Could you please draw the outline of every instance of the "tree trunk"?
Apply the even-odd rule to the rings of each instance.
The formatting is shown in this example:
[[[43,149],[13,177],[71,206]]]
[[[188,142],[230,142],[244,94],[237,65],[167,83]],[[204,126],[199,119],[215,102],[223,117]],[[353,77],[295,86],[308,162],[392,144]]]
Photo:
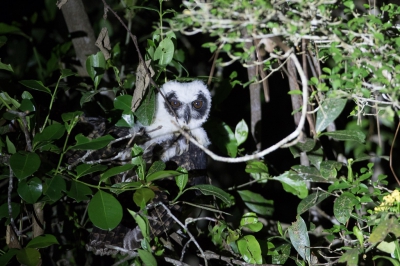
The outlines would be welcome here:
[[[82,76],[88,76],[86,69],[86,60],[88,55],[95,54],[98,50],[95,44],[96,39],[87,14],[85,11],[84,6],[82,0],[70,0],[62,6],[62,12],[68,28],[69,33],[72,37],[72,41],[77,57],[82,65],[77,67],[78,73]]]

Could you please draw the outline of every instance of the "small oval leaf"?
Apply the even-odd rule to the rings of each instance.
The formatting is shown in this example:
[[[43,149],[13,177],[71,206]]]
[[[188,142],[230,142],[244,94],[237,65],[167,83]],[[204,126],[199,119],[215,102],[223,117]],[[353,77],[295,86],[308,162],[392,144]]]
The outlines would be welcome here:
[[[22,180],[19,182],[17,191],[21,198],[27,202],[28,203],[32,204],[37,202],[42,193],[42,183],[40,179],[36,177],[35,177],[26,182],[26,180]]]
[[[10,165],[16,177],[21,180],[31,175],[39,169],[41,162],[39,156],[35,153],[20,152],[13,154],[10,158]]]
[[[99,190],[93,197],[88,206],[88,214],[90,219],[96,227],[105,230],[111,230],[115,228],[121,221],[123,212],[122,211],[122,207],[118,200],[117,200],[111,195],[103,191]]]
[[[44,248],[54,244],[59,244],[59,243],[55,237],[56,236],[54,236],[50,234],[44,234],[46,235],[41,235],[34,238],[25,246],[28,248]]]

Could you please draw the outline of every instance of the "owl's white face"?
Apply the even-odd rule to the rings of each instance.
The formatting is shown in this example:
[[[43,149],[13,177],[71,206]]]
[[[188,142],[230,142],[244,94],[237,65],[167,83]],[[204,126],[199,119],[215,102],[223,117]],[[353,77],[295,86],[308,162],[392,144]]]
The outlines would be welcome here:
[[[193,81],[189,83],[180,83],[175,81],[171,81],[166,83],[162,86],[161,90],[170,106],[170,108],[161,95],[158,96],[158,105],[159,107],[163,106],[173,119],[177,116],[179,124],[186,129],[193,129],[199,127],[207,120],[211,104],[211,99],[210,94],[206,86],[200,81]],[[171,109],[172,108],[174,112]]]
[[[170,81],[164,84],[159,90],[164,94],[166,101],[164,99],[159,93],[157,96],[157,108],[154,121],[150,126],[153,129],[159,126],[163,126],[160,130],[156,130],[149,135],[153,138],[165,134],[170,134],[177,131],[176,126],[170,121],[172,120],[176,122],[175,113],[180,126],[190,131],[197,128],[201,127],[208,117],[211,105],[211,98],[210,93],[206,86],[203,82],[197,80],[187,83],[180,83],[176,81]]]
[[[165,97],[165,100],[159,92],[156,101],[156,111],[153,123],[145,128],[145,134],[151,138],[141,147],[145,149],[155,143],[163,145],[168,141],[175,138],[180,134],[177,126],[172,121],[176,122],[184,129],[203,146],[208,146],[210,143],[205,131],[201,126],[207,119],[209,115],[211,104],[211,98],[210,93],[205,84],[201,81],[196,80],[188,83],[180,83],[176,81],[170,81],[164,84],[160,89]],[[176,144],[168,148],[166,147],[164,152],[160,158],[166,162],[168,159],[180,154],[189,148],[186,139],[181,138]],[[143,127],[139,122],[132,130],[137,133]]]

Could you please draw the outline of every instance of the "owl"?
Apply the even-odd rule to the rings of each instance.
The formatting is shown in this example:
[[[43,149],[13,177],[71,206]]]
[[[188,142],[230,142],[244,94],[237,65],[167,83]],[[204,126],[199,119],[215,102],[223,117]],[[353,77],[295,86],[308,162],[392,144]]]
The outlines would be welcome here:
[[[139,142],[140,146],[144,149],[144,153],[152,151],[155,145],[161,146],[160,159],[166,161],[172,158],[183,154],[189,148],[187,139],[181,135],[176,124],[186,131],[203,146],[208,146],[210,142],[205,131],[202,126],[207,119],[209,115],[211,104],[211,98],[210,93],[203,81],[196,80],[188,83],[182,83],[175,81],[170,81],[164,84],[159,90],[165,97],[158,93],[156,99],[156,110],[154,119],[151,125],[145,127],[139,122],[132,128],[131,133],[137,134],[142,131],[144,138]]]
[[[210,93],[204,83],[198,80],[187,83],[172,81],[166,83],[159,89],[166,99],[159,92],[156,97],[156,111],[152,124],[145,126],[139,123],[129,130],[136,136],[133,142],[143,148],[143,158],[149,163],[159,159],[185,168],[189,175],[188,182],[189,186],[205,183],[207,159],[203,150],[188,141],[178,130],[178,126],[185,130],[203,146],[208,146],[210,142],[205,131],[202,126],[209,116],[211,101]],[[132,227],[131,216],[110,232],[94,227],[89,237],[89,242],[86,246],[87,251],[92,251],[97,255],[109,255],[118,253],[118,249],[109,249],[106,245],[113,245],[129,250],[140,248],[143,237],[139,226]],[[174,222],[162,206],[158,206],[148,210],[151,237],[159,236],[170,229]],[[169,193],[162,191],[156,191],[156,197],[153,202],[163,202],[167,205]],[[168,207],[173,213],[182,213],[182,206],[175,204]],[[168,184],[176,187],[175,181],[166,179],[161,186],[168,189]],[[199,194],[186,193],[186,197],[192,199]],[[176,122],[176,126],[172,121]]]

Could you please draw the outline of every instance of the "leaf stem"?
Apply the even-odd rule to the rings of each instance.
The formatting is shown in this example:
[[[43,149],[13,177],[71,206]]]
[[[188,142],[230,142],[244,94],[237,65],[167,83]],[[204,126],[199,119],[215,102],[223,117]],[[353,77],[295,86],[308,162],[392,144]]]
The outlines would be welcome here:
[[[43,131],[46,125],[52,108],[55,98],[55,96],[57,92],[60,80],[61,80],[62,76],[60,76],[58,80],[55,88],[53,93],[51,97],[50,105],[49,106],[49,110],[44,123],[40,131],[41,132]]]

